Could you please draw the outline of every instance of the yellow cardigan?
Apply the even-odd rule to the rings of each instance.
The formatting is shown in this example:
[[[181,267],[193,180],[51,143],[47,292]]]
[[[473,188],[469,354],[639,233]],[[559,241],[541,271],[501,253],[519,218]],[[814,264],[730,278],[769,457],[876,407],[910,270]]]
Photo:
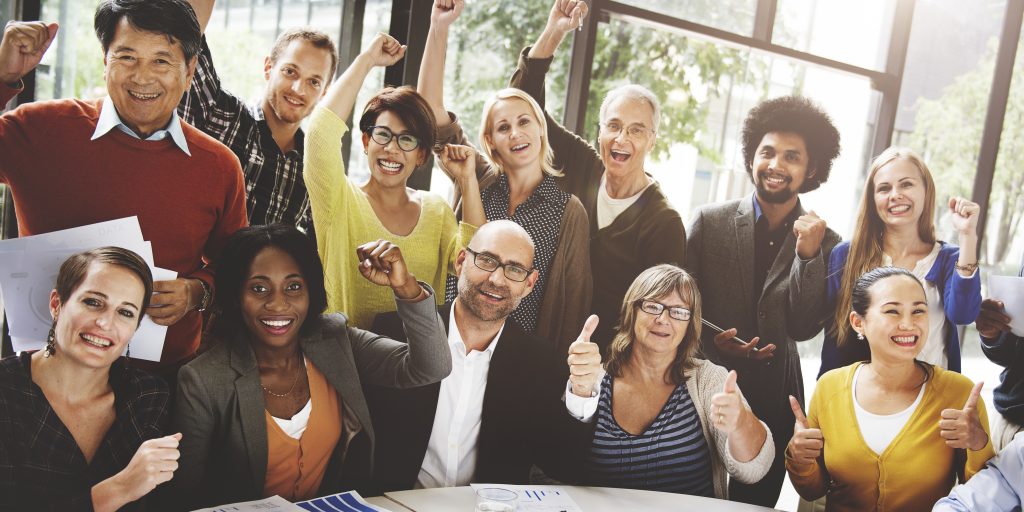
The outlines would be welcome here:
[[[329,312],[342,312],[350,319],[348,324],[365,329],[370,328],[377,313],[395,310],[394,298],[391,289],[374,285],[361,276],[355,251],[359,245],[384,238],[399,246],[411,272],[418,279],[433,287],[438,304],[443,303],[446,275],[454,272],[454,262],[460,249],[464,247],[476,231],[476,226],[458,222],[446,201],[437,194],[421,192],[421,208],[419,222],[408,236],[394,235],[383,226],[362,190],[345,176],[340,141],[349,128],[334,112],[324,107],[317,107],[311,116],[305,139],[303,175],[309,195],[319,252],[324,269]]]
[[[799,465],[786,452],[786,465],[791,481],[801,496],[811,501],[828,493],[826,509],[830,511],[906,511],[931,510],[936,501],[947,495],[955,483],[954,450],[946,446],[939,432],[938,424],[942,409],[963,407],[974,384],[958,373],[935,367],[921,401],[902,430],[880,456],[870,449],[862,438],[855,415],[852,393],[853,374],[860,363],[829,371],[818,382],[808,409],[808,424],[810,428],[819,428],[824,438],[823,463],[821,457],[815,464]],[[990,441],[983,449],[976,451],[967,450],[965,473],[969,479],[995,454]],[[988,434],[988,419],[983,401],[979,401],[978,408],[981,422]]]

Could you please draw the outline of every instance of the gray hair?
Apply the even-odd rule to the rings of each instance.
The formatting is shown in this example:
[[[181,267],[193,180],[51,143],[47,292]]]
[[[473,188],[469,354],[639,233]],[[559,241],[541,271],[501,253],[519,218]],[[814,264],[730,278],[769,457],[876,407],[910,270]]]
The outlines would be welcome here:
[[[653,123],[652,130],[657,132],[660,125],[660,118],[661,114],[660,103],[656,95],[646,87],[636,84],[627,84],[615,88],[607,93],[601,105],[599,113],[601,122],[605,121],[607,108],[613,101],[622,97],[633,100],[637,100],[645,102],[652,108],[653,114]]]

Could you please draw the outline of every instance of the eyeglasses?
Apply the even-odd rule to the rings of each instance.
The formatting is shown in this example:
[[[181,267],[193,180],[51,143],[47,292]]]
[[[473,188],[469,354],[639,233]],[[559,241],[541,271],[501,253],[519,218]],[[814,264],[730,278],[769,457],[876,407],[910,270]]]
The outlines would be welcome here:
[[[639,140],[645,138],[649,132],[653,132],[654,131],[641,124],[631,124],[625,127],[625,134],[627,138],[634,140]],[[623,130],[623,126],[617,122],[614,121],[606,123],[601,123],[600,127],[606,134],[618,137]]]
[[[373,141],[382,146],[388,145],[393,138],[397,137],[397,142],[398,146],[402,151],[409,152],[418,148],[420,143],[418,138],[411,134],[400,134],[396,135],[392,130],[384,126],[371,126],[368,131]]]
[[[504,276],[510,280],[517,282],[522,282],[526,280],[533,269],[527,269],[514,264],[504,264],[492,256],[482,253],[477,252],[466,246],[466,251],[473,255],[475,266],[482,270],[489,272],[493,272],[502,267]]]
[[[650,300],[639,300],[640,309],[644,312],[656,317],[661,315],[664,310],[668,309],[670,319],[671,318],[680,321],[689,321],[691,318],[691,310],[683,307],[669,307],[663,304]]]

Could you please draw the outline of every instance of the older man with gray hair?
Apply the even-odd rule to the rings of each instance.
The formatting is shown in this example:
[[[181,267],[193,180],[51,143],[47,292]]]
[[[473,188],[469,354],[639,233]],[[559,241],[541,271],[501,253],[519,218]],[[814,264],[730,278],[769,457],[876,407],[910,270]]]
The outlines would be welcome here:
[[[562,189],[579,197],[591,219],[591,262],[594,279],[593,310],[602,320],[592,339],[605,351],[613,336],[624,292],[639,273],[655,264],[666,263],[683,266],[685,262],[685,231],[680,214],[672,207],[657,183],[644,169],[647,155],[655,146],[660,118],[659,100],[651,91],[640,85],[631,84],[618,87],[607,94],[600,109],[599,149],[547,116],[549,141],[555,155],[555,166],[565,173],[557,182]],[[523,50],[510,85],[526,91],[543,106],[545,77],[555,51],[567,33],[579,26],[589,9],[582,0],[555,0],[546,27],[533,46]]]

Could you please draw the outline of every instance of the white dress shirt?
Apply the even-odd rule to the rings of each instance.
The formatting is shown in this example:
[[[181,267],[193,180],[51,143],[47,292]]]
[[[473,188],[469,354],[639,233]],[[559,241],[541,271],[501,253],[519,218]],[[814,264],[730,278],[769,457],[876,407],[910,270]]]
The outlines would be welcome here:
[[[90,140],[95,140],[101,137],[116,127],[121,131],[137,139],[143,140],[134,131],[124,124],[117,112],[112,100],[108,97],[103,98],[96,128]],[[180,119],[175,108],[172,112],[169,123],[164,129],[158,130],[144,140],[151,141],[162,140],[167,137],[171,138],[175,145],[187,155],[191,156],[181,125]]]
[[[427,449],[417,479],[415,488],[428,488],[466,486],[472,481],[475,472],[484,397],[491,358],[503,331],[504,324],[484,351],[473,350],[467,354],[466,347],[455,321],[455,305],[452,306],[448,326],[448,341],[452,357],[452,372],[441,381],[436,411]]]

